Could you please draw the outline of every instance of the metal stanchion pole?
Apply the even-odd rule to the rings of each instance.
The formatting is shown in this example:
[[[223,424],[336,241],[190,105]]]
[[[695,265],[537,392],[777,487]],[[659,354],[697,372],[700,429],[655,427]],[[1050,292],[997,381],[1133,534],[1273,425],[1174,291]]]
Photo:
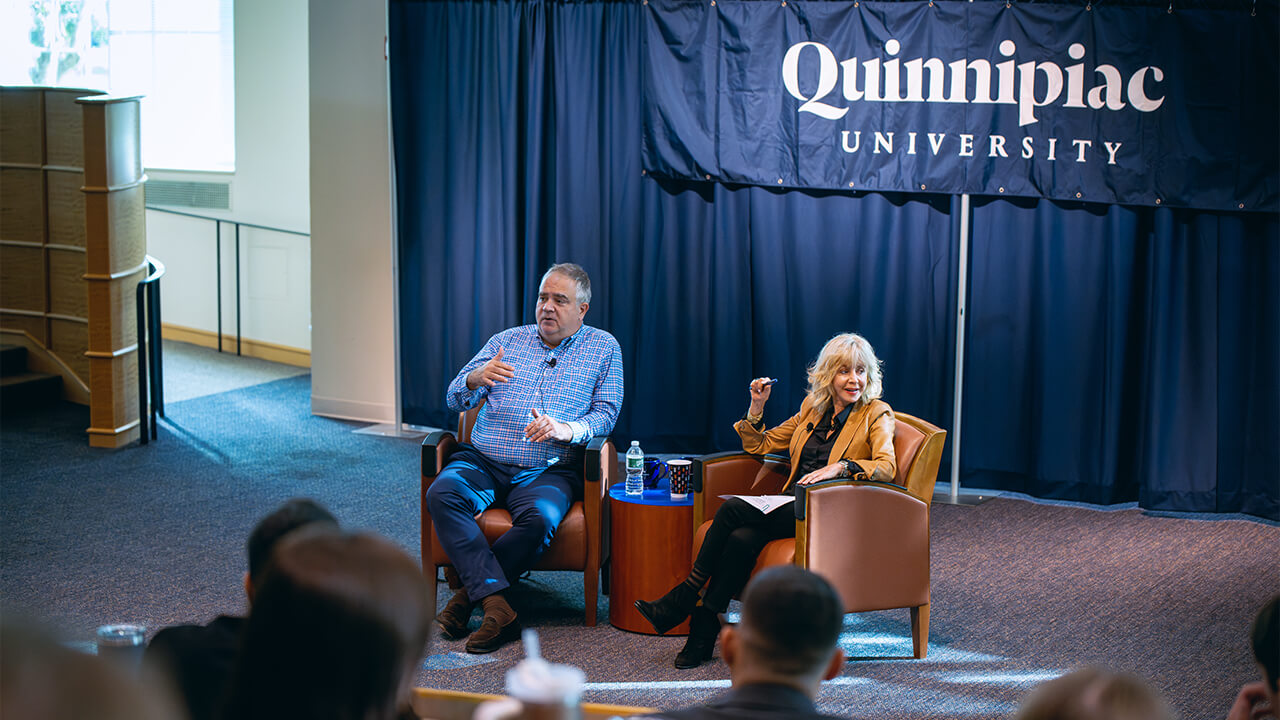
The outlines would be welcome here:
[[[964,356],[965,320],[967,296],[968,254],[970,223],[970,196],[966,193],[961,195],[960,253],[958,279],[954,393],[952,429],[950,435],[952,443],[952,453],[950,487],[950,493],[935,493],[932,502],[957,505],[976,505],[984,502],[991,497],[975,494],[960,494],[960,465]]]

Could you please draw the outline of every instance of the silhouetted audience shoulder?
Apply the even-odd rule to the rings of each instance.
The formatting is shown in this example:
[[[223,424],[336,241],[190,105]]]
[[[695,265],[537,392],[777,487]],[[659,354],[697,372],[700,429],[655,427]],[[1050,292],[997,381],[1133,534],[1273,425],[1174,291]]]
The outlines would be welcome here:
[[[843,603],[832,586],[819,575],[791,565],[772,567],[755,575],[745,590],[739,624],[722,627],[720,638],[723,658],[731,671],[732,690],[703,706],[664,712],[652,716],[677,720],[758,720],[789,719],[812,720],[835,718],[818,712],[814,702],[822,682],[838,676],[846,658],[837,643],[843,622]]]
[[[226,720],[284,719],[331,720],[391,720],[407,707],[412,680],[425,649],[431,620],[427,604],[428,589],[417,562],[389,541],[372,534],[350,534],[308,529],[287,536],[274,552],[250,613],[225,715]]]
[[[1280,710],[1280,689],[1277,684],[1280,677],[1280,596],[1276,596],[1263,606],[1255,618],[1251,632],[1251,645],[1254,657],[1263,672],[1263,680],[1249,683],[1242,686],[1228,714],[1228,720],[1259,720],[1263,718],[1275,718]]]
[[[240,647],[240,639],[247,621],[245,617],[222,615],[205,625],[180,625],[162,629],[152,639],[143,658],[147,674],[163,676],[172,681],[192,720],[212,720],[218,716]],[[310,499],[296,498],[288,501],[258,522],[247,540],[248,569],[244,578],[246,597],[251,605],[272,551],[280,540],[297,529],[312,526],[337,529],[338,521],[327,509]]]
[[[173,699],[167,695],[167,685],[147,686],[115,666],[97,657],[64,647],[49,636],[29,624],[7,619],[0,631],[0,716],[20,720],[179,720],[185,716]]]
[[[1095,667],[1088,667],[1062,676],[1039,686],[1025,698],[1015,720],[1173,720],[1176,716],[1156,690],[1139,676],[1114,672]]]

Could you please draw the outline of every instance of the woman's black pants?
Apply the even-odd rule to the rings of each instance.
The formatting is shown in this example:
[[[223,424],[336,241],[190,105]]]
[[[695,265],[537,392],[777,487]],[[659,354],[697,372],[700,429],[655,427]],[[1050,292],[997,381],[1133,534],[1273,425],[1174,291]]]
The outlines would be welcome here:
[[[714,612],[724,612],[732,598],[743,590],[763,548],[769,541],[795,536],[795,509],[789,505],[775,509],[772,513],[764,514],[742,499],[734,497],[727,500],[718,510],[695,559],[694,570],[710,577],[703,598],[703,605]]]

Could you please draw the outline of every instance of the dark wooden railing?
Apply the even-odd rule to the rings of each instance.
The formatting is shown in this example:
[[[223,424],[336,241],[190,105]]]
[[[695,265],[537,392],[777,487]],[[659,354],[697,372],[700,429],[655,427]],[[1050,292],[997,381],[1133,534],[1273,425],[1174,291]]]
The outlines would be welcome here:
[[[160,278],[165,274],[165,265],[151,256],[147,255],[148,276],[137,284],[136,301],[138,349],[138,375],[140,439],[141,444],[147,444],[150,439],[157,439],[157,416],[164,417],[163,395],[160,288]]]

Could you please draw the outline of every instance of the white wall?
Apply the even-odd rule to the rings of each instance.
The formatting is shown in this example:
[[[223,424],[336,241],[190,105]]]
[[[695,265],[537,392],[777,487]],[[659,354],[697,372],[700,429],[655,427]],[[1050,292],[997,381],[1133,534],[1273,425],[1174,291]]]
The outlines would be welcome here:
[[[316,414],[382,422],[393,420],[395,404],[392,247],[386,50],[386,0],[312,0],[310,7],[310,97],[312,272],[312,411]]]
[[[247,338],[311,351],[313,413],[374,422],[393,421],[395,404],[392,248],[384,0],[237,0],[235,10],[235,78],[237,168],[234,174],[151,172],[152,178],[232,180],[232,207],[229,212],[193,211],[252,223],[312,233],[309,238],[249,229],[241,230],[242,331]],[[213,224],[150,211],[147,218],[149,251],[169,267],[162,284],[164,322],[213,332],[216,326]],[[234,245],[231,227],[223,225],[223,333],[235,333]]]
[[[147,170],[150,179],[231,181],[230,211],[176,208],[184,211],[305,233],[310,227],[307,0],[237,0],[234,10],[235,116],[236,171],[229,174]],[[304,350],[311,349],[310,282],[311,241],[304,235],[241,228],[241,331],[246,338]],[[162,285],[163,322],[213,332],[217,329],[215,233],[214,223],[152,211],[147,212],[148,252],[168,266]],[[235,333],[235,239],[233,227],[222,225],[222,286],[223,334]]]
[[[233,185],[232,204],[240,221],[305,232],[310,228],[309,153],[309,44],[307,28],[308,0],[236,0],[235,11],[236,181]]]

